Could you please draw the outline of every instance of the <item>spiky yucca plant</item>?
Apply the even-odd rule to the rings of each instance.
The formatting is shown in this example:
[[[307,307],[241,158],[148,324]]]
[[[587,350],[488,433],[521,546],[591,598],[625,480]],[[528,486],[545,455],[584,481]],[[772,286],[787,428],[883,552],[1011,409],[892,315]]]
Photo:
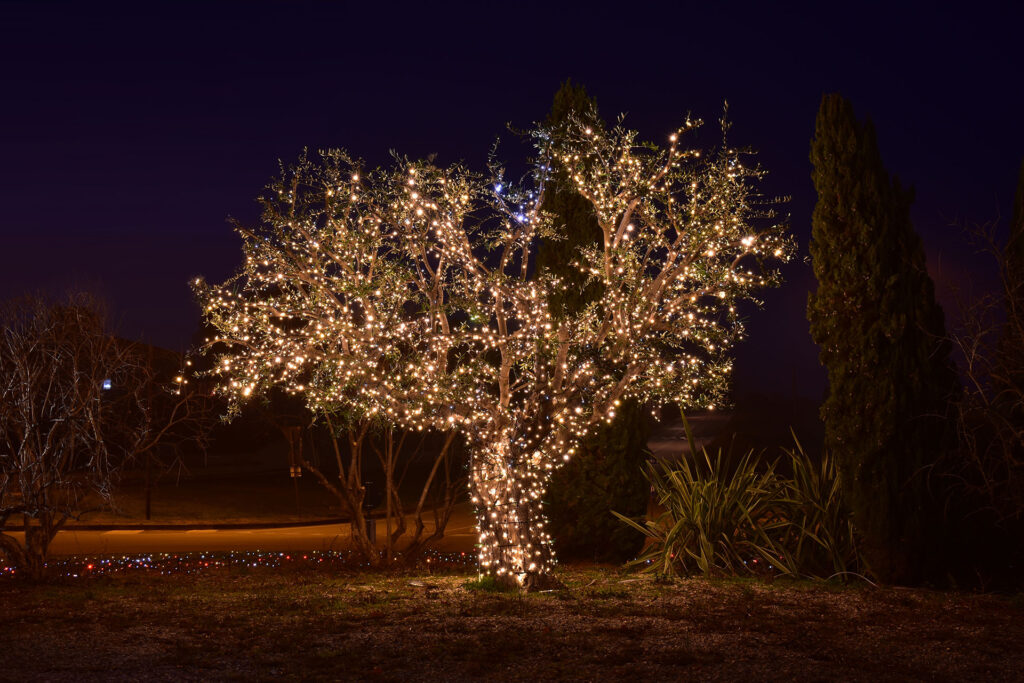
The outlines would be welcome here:
[[[662,512],[656,519],[641,522],[614,512],[618,518],[646,536],[645,550],[630,564],[666,576],[701,574],[705,576],[780,575],[809,578],[829,578],[856,574],[862,566],[849,514],[842,501],[840,475],[834,459],[824,455],[819,462],[807,455],[798,440],[788,454],[793,474],[790,478],[778,472],[774,463],[762,463],[751,449],[731,468],[720,449],[713,458],[705,448],[698,451],[684,418],[693,461],[649,463],[646,474]]]

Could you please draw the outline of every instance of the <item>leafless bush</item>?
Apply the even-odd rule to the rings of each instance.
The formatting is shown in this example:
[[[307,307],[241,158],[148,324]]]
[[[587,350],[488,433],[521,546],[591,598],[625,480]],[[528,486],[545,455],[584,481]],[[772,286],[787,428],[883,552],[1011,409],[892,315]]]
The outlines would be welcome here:
[[[188,432],[185,425],[196,416],[195,404],[175,384],[160,387],[155,371],[139,345],[115,338],[107,329],[100,307],[89,297],[77,295],[64,304],[54,304],[39,297],[27,297],[0,304],[0,556],[18,568],[20,574],[34,579],[42,576],[49,543],[68,520],[79,517],[90,497],[110,501],[118,474],[136,457]],[[10,534],[16,530],[24,534],[23,541]]]
[[[343,413],[315,415],[299,400],[282,392],[274,392],[262,403],[254,402],[263,419],[275,426],[288,441],[290,464],[310,474],[334,497],[343,513],[349,517],[354,547],[373,566],[415,561],[431,542],[442,538],[456,502],[466,487],[465,473],[454,430],[443,434],[400,431],[369,419],[355,419]],[[368,532],[371,508],[383,508],[385,534],[382,550]],[[373,482],[374,492],[367,491],[366,459],[371,452],[377,459],[383,481]],[[422,476],[408,491],[418,490],[414,505],[404,503],[400,494],[412,469]],[[318,442],[329,445],[323,465],[314,453]],[[422,473],[424,462],[430,465],[429,471]]]
[[[1024,283],[1009,246],[1000,247],[991,224],[968,231],[975,243],[991,256],[998,269],[1000,288],[996,291],[975,299],[962,310],[962,330],[953,336],[953,342],[960,352],[965,389],[959,408],[958,421],[960,443],[959,456],[954,472],[962,492],[977,503],[976,512],[991,515],[998,524],[1024,522]]]

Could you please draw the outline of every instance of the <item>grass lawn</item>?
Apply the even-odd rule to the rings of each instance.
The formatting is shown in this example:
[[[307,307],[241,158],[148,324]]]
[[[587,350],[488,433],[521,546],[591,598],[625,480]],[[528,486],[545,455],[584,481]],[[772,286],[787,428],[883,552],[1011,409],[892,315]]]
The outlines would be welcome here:
[[[160,576],[137,572],[29,586],[14,580],[0,580],[0,679],[63,681],[99,679],[192,680],[224,679],[457,680],[767,680],[1008,680],[1024,676],[1024,602],[1017,598],[922,591],[696,579],[663,583],[605,568],[561,568],[566,591],[521,595],[466,588],[474,577],[463,574],[375,574],[286,566],[273,569],[217,569],[194,575]]]

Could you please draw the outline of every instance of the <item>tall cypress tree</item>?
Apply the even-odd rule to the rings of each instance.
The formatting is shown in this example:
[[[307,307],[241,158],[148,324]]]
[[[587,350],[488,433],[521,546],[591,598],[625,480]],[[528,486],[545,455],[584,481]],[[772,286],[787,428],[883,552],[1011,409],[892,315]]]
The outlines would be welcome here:
[[[1009,382],[1015,389],[1012,395],[1020,396],[1024,381],[1024,299],[1024,161],[1022,161],[1011,216],[1011,221],[1008,239],[1003,255],[1005,272],[1004,276],[1006,321],[999,351],[1001,363],[1006,375],[1005,381]],[[1021,406],[1017,406],[1018,415],[1024,410]]]
[[[1018,183],[1014,199],[1009,237],[1006,250],[1007,254],[1007,267],[1010,272],[1010,278],[1015,288],[1024,288],[1024,160],[1022,160],[1018,178]]]
[[[943,451],[949,423],[944,417],[959,386],[945,334],[942,310],[935,301],[933,284],[926,270],[924,250],[908,216],[914,194],[889,176],[883,165],[871,122],[859,123],[849,101],[837,95],[826,95],[821,102],[811,153],[818,200],[813,213],[810,251],[819,288],[809,296],[808,314],[812,336],[820,348],[820,360],[827,370],[829,389],[821,412],[826,428],[826,445],[841,463],[846,493],[869,565],[881,580],[910,583],[924,578],[937,553],[942,519],[931,470]]]
[[[560,318],[579,312],[600,294],[595,285],[588,286],[586,277],[573,263],[581,246],[600,246],[601,231],[593,211],[592,204],[578,193],[564,171],[560,171],[546,187],[542,208],[554,216],[559,239],[547,240],[538,251],[536,265],[538,271],[559,277],[569,284],[552,297],[549,304],[555,317]],[[568,78],[556,93],[546,123],[550,126],[558,126],[574,116],[589,123],[599,124],[596,100],[588,96],[584,85],[575,85]]]
[[[993,408],[997,411],[1001,421],[1004,446],[1009,455],[989,478],[998,487],[1008,487],[1000,495],[1001,503],[995,506],[1009,520],[1014,520],[1018,531],[1024,530],[1024,442],[1020,434],[1024,421],[1024,162],[1021,163],[1008,237],[1003,253],[1004,320],[995,351],[992,373]],[[1024,546],[1018,556],[1024,556]],[[1024,533],[1018,537],[1024,539]]]
[[[551,532],[556,541],[556,549],[562,558],[620,562],[638,552],[641,541],[633,531],[613,517],[611,510],[632,516],[642,515],[646,510],[648,487],[642,473],[649,428],[642,406],[632,401],[624,403],[613,424],[601,428],[584,443],[576,455],[551,480],[547,501]],[[536,267],[539,272],[556,276],[569,283],[562,294],[551,299],[552,312],[557,319],[576,314],[602,293],[596,284],[588,284],[586,278],[572,263],[579,248],[599,243],[601,231],[590,203],[578,194],[569,178],[561,173],[546,186],[542,209],[553,214],[560,239],[545,241],[538,251]],[[596,101],[588,96],[584,87],[567,80],[556,93],[547,123],[555,126],[572,116],[598,123]]]

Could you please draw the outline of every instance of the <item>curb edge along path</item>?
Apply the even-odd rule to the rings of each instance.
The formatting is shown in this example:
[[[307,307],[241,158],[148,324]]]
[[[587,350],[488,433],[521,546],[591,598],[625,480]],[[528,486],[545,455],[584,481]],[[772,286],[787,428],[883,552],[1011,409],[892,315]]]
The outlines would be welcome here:
[[[193,552],[241,551],[320,551],[344,549],[350,544],[351,535],[348,519],[270,525],[262,524],[187,525],[126,525],[118,527],[94,525],[101,528],[72,527],[61,530],[50,545],[50,556]],[[474,516],[468,506],[459,506],[453,512],[443,538],[431,545],[435,549],[449,552],[472,551],[477,540]],[[375,523],[379,540],[386,534],[385,520],[378,518]],[[426,535],[432,532],[432,521],[427,520]],[[13,533],[21,542],[23,534]]]
[[[308,520],[281,522],[266,521],[262,522],[227,522],[205,523],[132,523],[119,524],[113,523],[84,523],[66,524],[61,531],[75,532],[94,531],[100,532],[113,531],[196,531],[217,530],[289,528],[347,524],[351,520],[341,517],[335,518],[313,519]]]

